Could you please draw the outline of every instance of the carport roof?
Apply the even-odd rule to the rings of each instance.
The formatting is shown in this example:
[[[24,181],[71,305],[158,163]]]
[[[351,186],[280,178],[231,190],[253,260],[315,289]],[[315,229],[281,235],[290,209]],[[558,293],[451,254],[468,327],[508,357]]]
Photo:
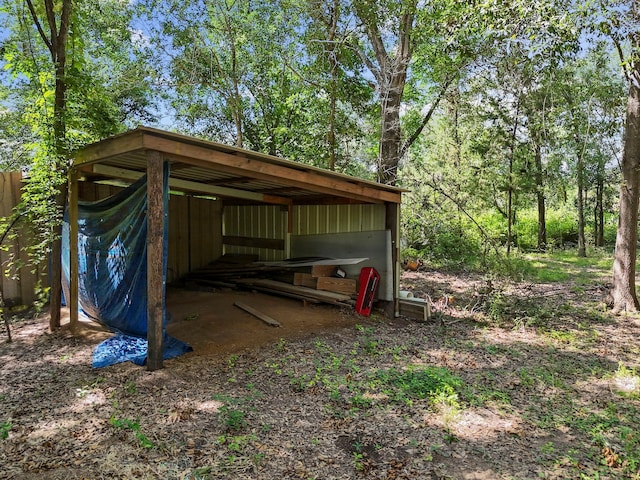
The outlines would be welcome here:
[[[170,163],[170,189],[200,194],[212,195],[235,201],[244,202],[291,205],[297,204],[376,203],[400,203],[403,189],[361,179],[268,155],[174,133],[146,127],[139,127],[126,133],[88,145],[75,154],[73,166],[80,176],[92,179],[113,179],[133,181],[146,173],[148,152],[160,152]]]

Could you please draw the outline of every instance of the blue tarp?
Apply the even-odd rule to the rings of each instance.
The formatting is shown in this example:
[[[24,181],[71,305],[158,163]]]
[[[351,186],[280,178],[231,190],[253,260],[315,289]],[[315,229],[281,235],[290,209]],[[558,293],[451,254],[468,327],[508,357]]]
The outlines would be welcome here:
[[[146,175],[129,187],[106,199],[95,202],[78,202],[79,308],[85,315],[115,331],[118,335],[100,344],[94,353],[93,367],[101,367],[128,360],[138,364],[145,364],[147,347],[147,248],[147,200]],[[69,225],[66,217],[63,226],[63,246],[62,251],[64,296],[68,299],[69,259]],[[168,164],[165,164],[164,218],[163,285],[166,278],[167,257],[168,203]],[[163,358],[171,358],[191,350],[189,346],[164,334]],[[166,310],[163,321],[163,330],[166,325]]]

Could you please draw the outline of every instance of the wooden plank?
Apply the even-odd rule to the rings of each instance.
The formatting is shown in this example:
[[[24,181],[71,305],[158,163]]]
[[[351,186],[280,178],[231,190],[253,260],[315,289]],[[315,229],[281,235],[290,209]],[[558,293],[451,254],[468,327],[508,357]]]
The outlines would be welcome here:
[[[188,229],[189,210],[188,209],[188,197],[177,195],[171,195],[169,201],[169,224],[168,253],[168,261],[167,282],[173,282],[187,274],[189,271],[189,252]]]
[[[178,190],[183,190],[189,192],[204,193],[234,198],[238,198],[266,203],[288,205],[292,201],[284,197],[277,196],[226,187],[211,185],[203,183],[174,178],[170,178],[169,183],[171,188]],[[116,178],[135,181],[145,173],[126,169],[99,164],[95,164],[90,167],[90,172],[107,177]]]
[[[316,289],[317,287],[318,279],[310,274],[306,273],[301,273],[298,272],[294,273],[293,286],[303,286]]]
[[[429,301],[423,301],[415,299],[403,299],[398,299],[399,311],[401,315],[420,320],[425,321],[429,320],[431,316],[431,313]]]
[[[313,265],[311,269],[311,275],[314,277],[327,277],[333,275],[337,269],[337,265]]]
[[[248,305],[241,302],[235,302],[234,305],[239,308],[247,312],[266,323],[271,326],[280,327],[280,323],[271,317]]]
[[[222,202],[219,200],[204,199],[189,197],[188,243],[189,247],[189,271],[193,271],[209,264],[221,257],[223,248],[222,239]]]
[[[357,291],[356,280],[348,278],[324,277],[317,277],[317,284],[316,288],[319,290],[324,290],[339,293],[343,293],[349,295],[355,294]]]
[[[206,260],[203,257],[202,232],[203,222],[202,223],[203,210],[198,203],[196,198],[189,197],[189,220],[188,232],[189,272],[197,269],[207,264]]]
[[[12,240],[5,239],[5,246],[8,246],[8,251],[0,250],[0,282],[5,301],[7,305],[21,303],[23,295],[21,285],[22,275],[18,275],[17,279],[10,278],[4,275],[4,272],[13,252],[21,261],[24,256],[20,249],[19,242],[20,238],[16,238]],[[16,179],[20,177],[20,172],[0,172],[0,217],[10,217],[13,209],[19,200],[16,199],[16,189],[19,193],[20,186]],[[18,228],[24,228],[20,221],[16,226]],[[28,270],[24,267],[23,271]],[[0,234],[4,233],[0,230]]]
[[[293,285],[277,281],[262,279],[245,279],[243,280],[239,280],[238,283],[251,286],[259,286],[310,297],[325,301],[335,301],[346,302],[351,301],[351,296],[325,291],[321,291],[306,287]]]
[[[284,250],[285,243],[283,239],[257,238],[238,236],[233,236],[225,235],[222,242],[226,245],[230,245],[254,248],[261,248],[279,250]]]
[[[253,290],[262,292],[274,295],[301,300],[304,302],[318,304],[322,302],[316,298],[311,297],[288,292],[286,292],[256,285],[250,285],[250,288]],[[338,304],[337,302],[329,302],[331,303]]]
[[[148,346],[147,367],[150,372],[163,368],[163,325],[164,303],[163,266],[164,203],[163,198],[163,187],[164,179],[162,153],[150,150],[147,154],[147,171],[148,175],[147,188],[147,300],[147,315],[148,329],[147,334]]]
[[[118,155],[121,155],[142,148],[144,133],[138,129],[121,135],[106,139],[88,146],[75,153],[73,162],[74,166],[95,162],[101,160]]]

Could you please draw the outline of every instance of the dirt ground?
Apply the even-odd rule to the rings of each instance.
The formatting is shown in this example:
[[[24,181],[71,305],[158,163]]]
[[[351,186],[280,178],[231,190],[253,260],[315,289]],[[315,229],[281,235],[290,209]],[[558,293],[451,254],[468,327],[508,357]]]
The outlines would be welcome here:
[[[82,324],[82,335],[72,336],[67,328],[48,334],[46,316],[15,318],[12,324],[14,343],[0,343],[0,479],[6,479],[415,479],[589,479],[640,478],[640,379],[635,372],[640,365],[640,320],[633,317],[612,317],[602,309],[604,286],[600,278],[586,285],[489,282],[481,276],[422,271],[405,273],[402,287],[433,301],[434,317],[428,322],[385,318],[379,313],[367,319],[332,306],[303,305],[298,301],[250,293],[169,291],[167,303],[171,315],[168,332],[194,346],[194,352],[165,362],[165,369],[153,373],[129,363],[93,370],[90,365],[93,347],[108,335],[92,324]],[[248,303],[281,322],[281,328],[272,327],[232,306],[237,301]]]
[[[237,354],[241,351],[275,343],[281,338],[298,339],[319,334],[330,328],[353,326],[358,322],[358,317],[333,306],[320,304],[304,304],[299,300],[284,298],[256,292],[238,291],[227,289],[219,289],[213,292],[203,292],[178,289],[168,289],[166,301],[169,318],[167,333],[191,345],[197,354],[207,356],[215,355]],[[237,301],[257,309],[280,323],[280,327],[272,327],[234,305]]]

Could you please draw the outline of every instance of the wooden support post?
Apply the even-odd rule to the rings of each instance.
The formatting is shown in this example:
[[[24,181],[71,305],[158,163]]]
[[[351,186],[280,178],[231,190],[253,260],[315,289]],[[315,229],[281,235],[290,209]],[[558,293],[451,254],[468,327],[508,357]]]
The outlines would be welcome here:
[[[398,300],[399,296],[400,274],[400,256],[399,252],[400,242],[400,204],[388,202],[386,205],[386,227],[391,233],[391,245],[393,280],[393,300],[392,304],[393,308],[393,312],[387,312],[392,314],[396,317],[399,316],[399,307]]]
[[[78,324],[79,309],[78,305],[79,279],[78,237],[78,175],[77,170],[71,169],[69,173],[69,188],[68,192],[69,198],[69,253],[70,257],[69,292],[69,298],[66,300],[69,307],[70,319],[70,329],[72,333],[76,332]]]
[[[162,154],[157,151],[148,151],[147,156],[147,288],[147,314],[148,330],[147,334],[148,346],[147,368],[151,371],[163,368],[163,325],[164,303],[163,266],[164,205],[163,196],[164,187],[163,162]]]

